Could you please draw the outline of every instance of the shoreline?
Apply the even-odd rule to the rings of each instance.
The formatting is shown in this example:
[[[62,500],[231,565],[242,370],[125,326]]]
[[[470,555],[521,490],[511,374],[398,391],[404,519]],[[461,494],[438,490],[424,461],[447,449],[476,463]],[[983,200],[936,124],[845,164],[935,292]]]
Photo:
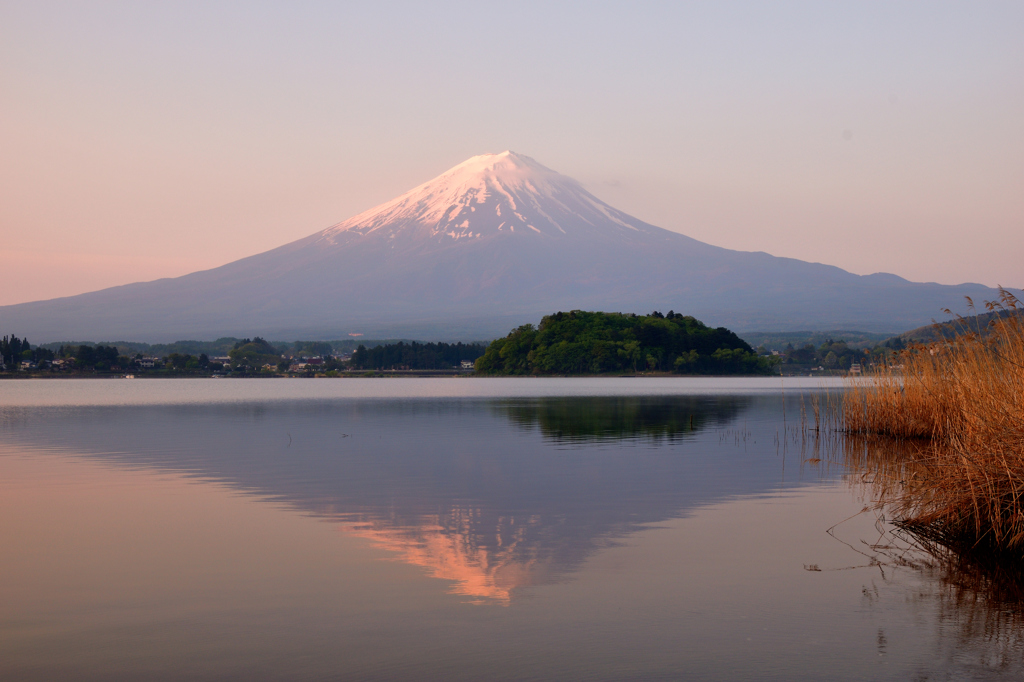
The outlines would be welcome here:
[[[478,374],[470,370],[381,370],[377,371],[359,370],[338,373],[332,376],[321,374],[306,375],[260,374],[235,376],[229,375],[189,375],[146,374],[130,376],[131,380],[145,379],[158,380],[190,379],[342,379],[385,378],[485,378],[489,379],[592,378],[596,379],[605,378],[637,379],[642,378],[789,378],[843,378],[849,375],[844,372],[805,374],[679,374],[658,372],[631,374],[563,374],[541,375],[490,375]],[[127,380],[128,376],[121,374],[88,375],[84,374],[1,374],[0,381],[63,380]]]

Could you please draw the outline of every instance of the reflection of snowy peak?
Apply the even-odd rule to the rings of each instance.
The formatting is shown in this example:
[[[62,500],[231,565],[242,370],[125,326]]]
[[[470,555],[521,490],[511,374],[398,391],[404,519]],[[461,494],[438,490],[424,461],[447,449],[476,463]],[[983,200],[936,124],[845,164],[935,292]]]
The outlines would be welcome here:
[[[501,234],[557,238],[576,238],[644,230],[643,223],[607,205],[582,188],[575,180],[544,167],[529,157],[506,151],[499,154],[487,154],[473,157],[435,178],[386,203],[353,217],[324,231],[321,237],[331,243],[341,243],[359,236],[375,236],[390,239],[429,239],[440,242],[481,239]]]
[[[397,553],[402,561],[425,568],[430,576],[453,582],[449,592],[474,598],[479,603],[510,604],[515,589],[533,585],[555,582],[558,572],[558,552],[544,546],[544,540],[550,540],[550,532],[537,514],[520,517],[489,514],[478,508],[469,508],[456,504],[435,513],[417,515],[398,521],[394,515],[364,514],[342,522],[339,526],[351,535],[371,540],[377,547]],[[550,525],[551,519],[543,519]]]
[[[977,300],[996,299],[998,292],[979,285],[948,286],[913,283],[891,275],[855,275],[832,266],[721,248],[642,222],[602,202],[571,179],[521,155],[509,151],[473,157],[395,199],[307,237],[221,267],[176,278],[139,283],[62,299],[0,307],[5,326],[40,342],[73,339],[164,341],[258,335],[275,339],[340,338],[350,333],[424,339],[483,339],[506,334],[509,329],[560,310],[582,309],[641,313],[676,310],[733,330],[852,329],[895,332],[919,326],[968,295]]]

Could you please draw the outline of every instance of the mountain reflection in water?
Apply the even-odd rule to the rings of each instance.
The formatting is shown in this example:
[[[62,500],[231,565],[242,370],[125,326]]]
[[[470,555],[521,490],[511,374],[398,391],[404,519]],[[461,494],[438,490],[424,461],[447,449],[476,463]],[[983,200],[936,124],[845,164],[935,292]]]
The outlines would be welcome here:
[[[1024,667],[1024,624],[1020,572],[994,572],[890,524],[892,510],[873,505],[882,492],[915,475],[914,462],[896,447],[803,428],[807,399],[787,386],[785,420],[781,392],[626,398],[335,398],[69,407],[0,407],[0,532],[7,550],[0,555],[0,678],[6,679],[757,679],[1018,679]],[[280,392],[297,382],[196,382],[175,389]],[[360,391],[393,384],[367,380]]]
[[[642,526],[685,515],[695,507],[739,495],[755,495],[777,487],[779,461],[721,445],[709,429],[734,421],[742,414],[748,421],[774,420],[779,408],[773,398],[745,396],[554,398],[519,400],[292,401],[278,403],[125,407],[49,408],[5,412],[5,434],[35,447],[63,449],[131,467],[152,467],[215,481],[335,522],[346,532],[363,537],[438,578],[452,581],[451,591],[474,600],[508,604],[517,588],[557,582],[594,552]],[[566,443],[598,446],[599,456],[589,447],[560,448]],[[692,447],[703,435],[708,439],[701,451]],[[713,441],[715,454],[705,452]]]

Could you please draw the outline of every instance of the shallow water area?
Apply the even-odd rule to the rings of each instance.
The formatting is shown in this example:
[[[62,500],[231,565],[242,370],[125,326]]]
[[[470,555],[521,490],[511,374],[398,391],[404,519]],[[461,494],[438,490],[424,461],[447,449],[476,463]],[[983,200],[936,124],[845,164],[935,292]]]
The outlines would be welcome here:
[[[363,379],[320,380],[144,380],[10,381],[0,384],[0,674],[4,680],[93,679],[909,679],[1002,679],[1024,673],[1020,632],[1004,606],[962,599],[938,567],[918,560],[881,513],[870,510],[863,486],[807,427],[814,401],[826,402],[842,388],[816,379]]]

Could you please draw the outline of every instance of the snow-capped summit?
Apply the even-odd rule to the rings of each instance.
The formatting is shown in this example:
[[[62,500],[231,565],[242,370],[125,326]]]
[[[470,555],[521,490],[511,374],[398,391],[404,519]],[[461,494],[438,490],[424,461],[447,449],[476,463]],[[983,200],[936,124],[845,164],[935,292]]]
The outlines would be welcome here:
[[[331,243],[347,243],[358,237],[376,236],[387,239],[429,239],[438,242],[480,239],[505,234],[588,237],[641,229],[642,223],[602,202],[584,189],[574,180],[542,165],[530,157],[509,151],[475,156],[396,198],[329,228],[322,233],[323,239]]]

